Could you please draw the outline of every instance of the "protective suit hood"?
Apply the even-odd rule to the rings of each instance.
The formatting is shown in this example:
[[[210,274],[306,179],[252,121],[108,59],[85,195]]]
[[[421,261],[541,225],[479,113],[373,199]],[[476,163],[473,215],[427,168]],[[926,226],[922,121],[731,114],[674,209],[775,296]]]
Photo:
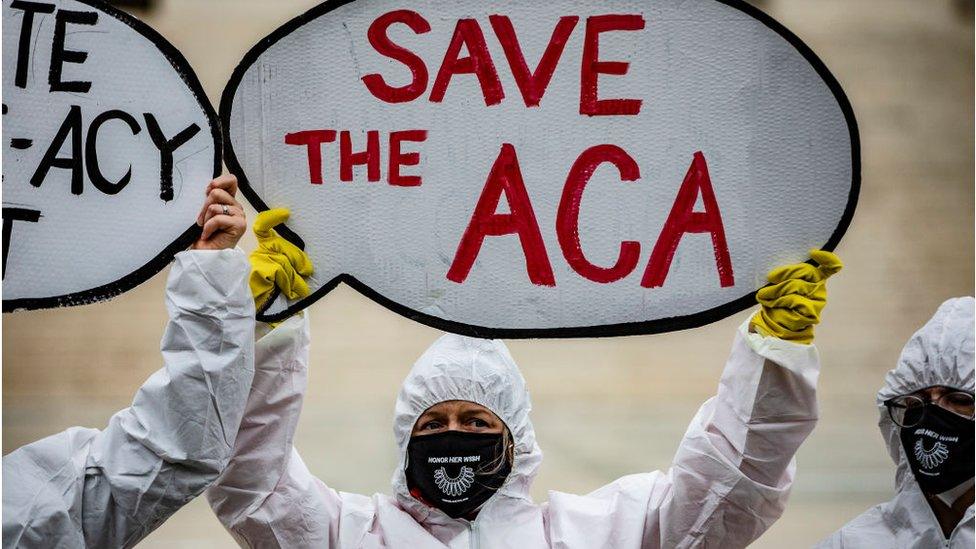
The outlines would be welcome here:
[[[531,501],[528,492],[542,459],[542,453],[537,443],[529,415],[531,404],[525,382],[506,346],[499,340],[485,340],[450,334],[441,337],[430,346],[416,362],[404,382],[397,399],[394,415],[394,434],[400,458],[392,479],[393,490],[398,501],[419,522],[431,520],[453,521],[440,510],[426,506],[409,494],[405,474],[407,448],[413,426],[422,413],[435,404],[449,400],[464,400],[480,404],[495,413],[508,427],[514,442],[514,461],[511,473],[496,494],[486,502],[482,509],[498,504],[506,497]]]
[[[916,484],[899,438],[899,428],[890,418],[884,405],[885,400],[936,385],[941,385],[974,392],[974,300],[972,296],[948,299],[938,309],[932,318],[912,336],[903,349],[896,367],[887,373],[884,384],[876,396],[880,414],[879,426],[888,447],[889,453],[897,466],[897,490],[902,491],[907,485]]]

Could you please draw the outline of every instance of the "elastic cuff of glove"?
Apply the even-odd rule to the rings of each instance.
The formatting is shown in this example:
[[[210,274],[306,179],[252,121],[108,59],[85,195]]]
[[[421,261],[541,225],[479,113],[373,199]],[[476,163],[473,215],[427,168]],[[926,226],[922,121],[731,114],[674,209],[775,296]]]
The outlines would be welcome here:
[[[771,319],[766,320],[761,310],[756,312],[749,322],[749,326],[753,328],[756,333],[764,337],[768,337],[777,339],[800,345],[808,345],[812,344],[814,337],[812,328],[799,332],[795,332],[776,324]]]

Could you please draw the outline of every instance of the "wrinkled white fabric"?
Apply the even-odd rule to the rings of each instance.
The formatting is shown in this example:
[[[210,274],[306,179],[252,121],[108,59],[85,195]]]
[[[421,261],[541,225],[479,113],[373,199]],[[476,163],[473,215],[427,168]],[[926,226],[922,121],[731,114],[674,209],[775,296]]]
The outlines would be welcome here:
[[[689,427],[670,470],[628,475],[585,496],[550,491],[548,503],[535,504],[528,489],[543,459],[529,417],[531,406],[523,379],[503,342],[444,335],[421,356],[407,377],[395,405],[394,436],[402,459],[393,476],[393,495],[366,496],[336,491],[312,475],[292,445],[306,383],[309,339],[307,321],[293,317],[256,342],[255,379],[231,462],[207,494],[217,516],[242,547],[326,548],[573,548],[742,547],[758,537],[781,515],[794,475],[793,454],[815,425],[818,412],[814,393],[820,365],[815,348],[748,333],[745,324],[738,332],[716,396],[703,405]],[[516,444],[514,468],[501,489],[484,504],[475,521],[453,518],[412,498],[407,489],[403,468],[411,427],[422,412],[438,401],[464,399],[487,406],[508,425]]]
[[[891,501],[878,505],[853,520],[821,543],[818,547],[845,549],[886,547],[909,548],[947,547],[972,549],[974,545],[974,506],[969,507],[963,519],[947,539],[911,471],[900,440],[899,427],[892,422],[884,404],[888,399],[938,385],[974,392],[974,299],[970,297],[949,299],[941,305],[933,316],[906,344],[895,368],[888,372],[883,386],[876,396],[880,415],[879,426],[893,460],[897,465],[896,482],[897,494]]]
[[[3,458],[2,523],[3,547],[37,548],[132,547],[213,481],[229,460],[253,375],[254,307],[247,283],[249,263],[241,250],[185,251],[177,254],[169,276],[166,297],[169,320],[161,345],[164,367],[153,374],[137,392],[131,407],[114,414],[105,430],[76,427],[19,448]]]

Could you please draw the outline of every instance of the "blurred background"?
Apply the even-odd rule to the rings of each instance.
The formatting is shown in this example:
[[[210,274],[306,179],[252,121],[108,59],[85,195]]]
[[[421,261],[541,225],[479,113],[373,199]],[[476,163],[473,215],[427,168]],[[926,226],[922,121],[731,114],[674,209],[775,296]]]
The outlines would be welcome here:
[[[874,395],[905,342],[945,298],[974,293],[974,61],[972,0],[768,0],[755,3],[799,36],[823,59],[849,95],[860,125],[863,153],[863,182],[858,211],[838,252],[847,264],[843,274],[831,280],[829,305],[816,340],[823,362],[821,384],[822,421],[798,454],[799,473],[787,512],[753,547],[808,547],[872,505],[892,497],[895,472],[878,431]],[[751,313],[745,312],[703,328],[671,334],[595,340],[513,341],[509,344],[529,383],[535,406],[533,417],[546,460],[532,491],[536,500],[545,500],[547,489],[585,493],[628,473],[667,468],[685,429],[700,403],[714,393],[735,329]],[[112,413],[126,406],[145,378],[160,365],[158,344],[166,319],[163,301],[165,273],[109,303],[62,310],[3,315],[2,453],[73,425],[103,427]],[[312,471],[338,490],[363,493],[387,492],[396,457],[391,431],[393,402],[401,380],[416,357],[438,336],[438,332],[396,315],[342,286],[311,308],[313,335],[311,385],[295,442]],[[168,38],[190,61],[215,105],[236,63],[255,42],[316,2],[308,0],[128,0],[125,7]],[[196,499],[143,542],[144,547],[234,547],[202,498]]]

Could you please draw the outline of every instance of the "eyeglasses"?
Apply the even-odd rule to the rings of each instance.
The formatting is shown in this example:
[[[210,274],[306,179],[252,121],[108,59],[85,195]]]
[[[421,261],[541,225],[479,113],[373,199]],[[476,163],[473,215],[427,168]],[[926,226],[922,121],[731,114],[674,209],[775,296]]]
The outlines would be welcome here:
[[[914,395],[906,395],[895,397],[884,402],[892,421],[900,427],[912,427],[919,424],[923,419],[928,406],[935,405],[970,420],[974,420],[974,398],[972,394],[962,391],[953,391],[942,395],[935,399],[929,399]]]

